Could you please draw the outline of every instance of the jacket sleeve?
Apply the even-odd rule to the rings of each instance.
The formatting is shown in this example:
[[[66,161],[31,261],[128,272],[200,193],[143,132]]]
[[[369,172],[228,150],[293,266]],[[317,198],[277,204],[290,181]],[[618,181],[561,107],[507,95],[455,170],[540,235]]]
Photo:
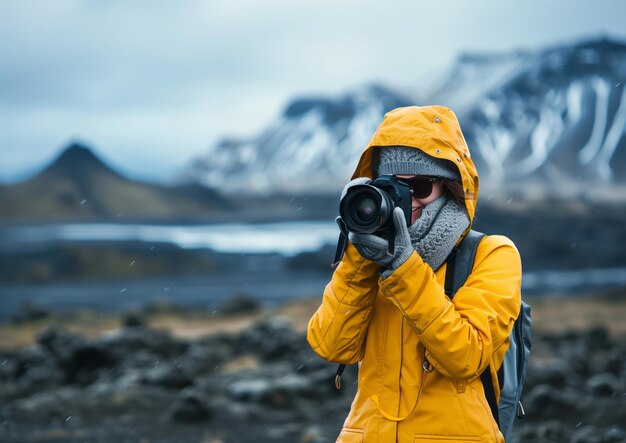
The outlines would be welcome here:
[[[307,332],[307,340],[314,351],[323,358],[329,361],[346,364],[352,364],[361,360],[364,352],[364,339],[371,317],[376,295],[378,291],[378,282],[380,275],[378,265],[370,260],[364,259],[349,242],[343,259],[335,270],[330,281],[325,288],[321,305],[310,320]]]
[[[521,262],[519,254],[513,243],[508,238],[500,236],[489,236],[482,239],[477,251],[473,269],[464,286],[457,291],[452,302],[445,294],[444,287],[438,283],[432,269],[414,252],[408,260],[389,277],[379,283],[384,294],[400,311],[420,338],[426,349],[428,358],[438,371],[449,378],[458,379],[472,378],[480,374],[490,363],[493,353],[507,343],[521,304]]]

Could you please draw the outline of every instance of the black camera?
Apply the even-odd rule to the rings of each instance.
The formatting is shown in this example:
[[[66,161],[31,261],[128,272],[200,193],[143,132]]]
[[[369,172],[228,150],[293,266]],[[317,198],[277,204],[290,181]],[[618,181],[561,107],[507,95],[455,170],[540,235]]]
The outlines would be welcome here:
[[[407,226],[411,226],[411,209],[412,205],[410,189],[408,184],[391,175],[382,175],[369,184],[355,185],[349,188],[345,196],[341,199],[339,210],[341,218],[347,230],[356,233],[394,233],[393,219],[392,215],[395,207],[400,207],[404,213]]]

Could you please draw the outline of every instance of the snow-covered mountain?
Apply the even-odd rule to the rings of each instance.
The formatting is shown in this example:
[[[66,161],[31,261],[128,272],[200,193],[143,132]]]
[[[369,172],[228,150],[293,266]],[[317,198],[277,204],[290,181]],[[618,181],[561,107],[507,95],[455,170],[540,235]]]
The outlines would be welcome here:
[[[348,179],[360,154],[385,112],[398,106],[440,104],[451,107],[457,114],[481,176],[483,186],[501,187],[504,183],[519,187],[530,186],[570,189],[591,183],[609,185],[626,183],[626,44],[603,38],[533,52],[529,51],[490,55],[463,54],[429,91],[419,87],[399,94],[381,86],[367,86],[356,89],[339,98],[311,98],[294,100],[270,128],[250,140],[224,140],[189,167],[193,180],[228,191],[277,192],[336,192]]]
[[[257,136],[248,140],[225,139],[212,148],[204,157],[193,162],[189,171],[194,179],[210,187],[218,187],[227,192],[251,191],[261,193],[282,192],[335,192],[351,173],[357,158],[385,113],[397,107],[411,105],[411,101],[385,88],[370,85],[356,89],[337,99],[323,98],[299,98],[291,102],[274,124]]]
[[[578,183],[626,183],[626,88],[626,44],[601,39],[564,47],[554,48],[533,54],[525,53],[493,59],[462,57],[442,90],[433,92],[434,97],[448,95],[446,102],[454,109],[458,108],[465,135],[484,182],[493,185],[509,182],[526,181],[574,186]],[[483,83],[483,87],[473,88],[475,83]]]

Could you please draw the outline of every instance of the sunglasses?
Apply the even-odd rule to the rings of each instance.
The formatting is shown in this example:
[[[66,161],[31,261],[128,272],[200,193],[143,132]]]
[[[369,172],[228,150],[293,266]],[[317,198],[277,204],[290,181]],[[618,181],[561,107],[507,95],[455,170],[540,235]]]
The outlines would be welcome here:
[[[421,199],[426,198],[430,196],[433,190],[433,184],[439,179],[432,177],[421,176],[417,176],[412,178],[398,178],[399,181],[404,183],[409,186],[410,192],[413,198]]]

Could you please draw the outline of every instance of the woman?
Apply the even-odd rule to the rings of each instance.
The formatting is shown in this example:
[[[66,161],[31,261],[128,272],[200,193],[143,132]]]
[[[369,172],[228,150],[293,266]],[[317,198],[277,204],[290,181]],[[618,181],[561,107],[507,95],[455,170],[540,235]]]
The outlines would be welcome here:
[[[446,259],[470,229],[476,206],[478,176],[456,117],[450,109],[438,106],[400,108],[386,114],[362,155],[351,182],[343,189],[381,175],[394,175],[410,184],[413,192],[411,226],[407,225],[401,209],[394,209],[395,237],[393,255],[389,255],[387,240],[376,235],[350,233],[347,249],[324,292],[322,304],[309,322],[307,338],[314,351],[326,360],[347,364],[360,363],[357,393],[337,442],[442,442],[463,441],[504,442],[487,403],[480,378],[481,372],[489,366],[498,398],[497,370],[509,345],[509,335],[520,309],[521,297],[521,263],[518,251],[510,240],[501,236],[486,236],[479,244],[472,272],[451,302],[444,292]]]

